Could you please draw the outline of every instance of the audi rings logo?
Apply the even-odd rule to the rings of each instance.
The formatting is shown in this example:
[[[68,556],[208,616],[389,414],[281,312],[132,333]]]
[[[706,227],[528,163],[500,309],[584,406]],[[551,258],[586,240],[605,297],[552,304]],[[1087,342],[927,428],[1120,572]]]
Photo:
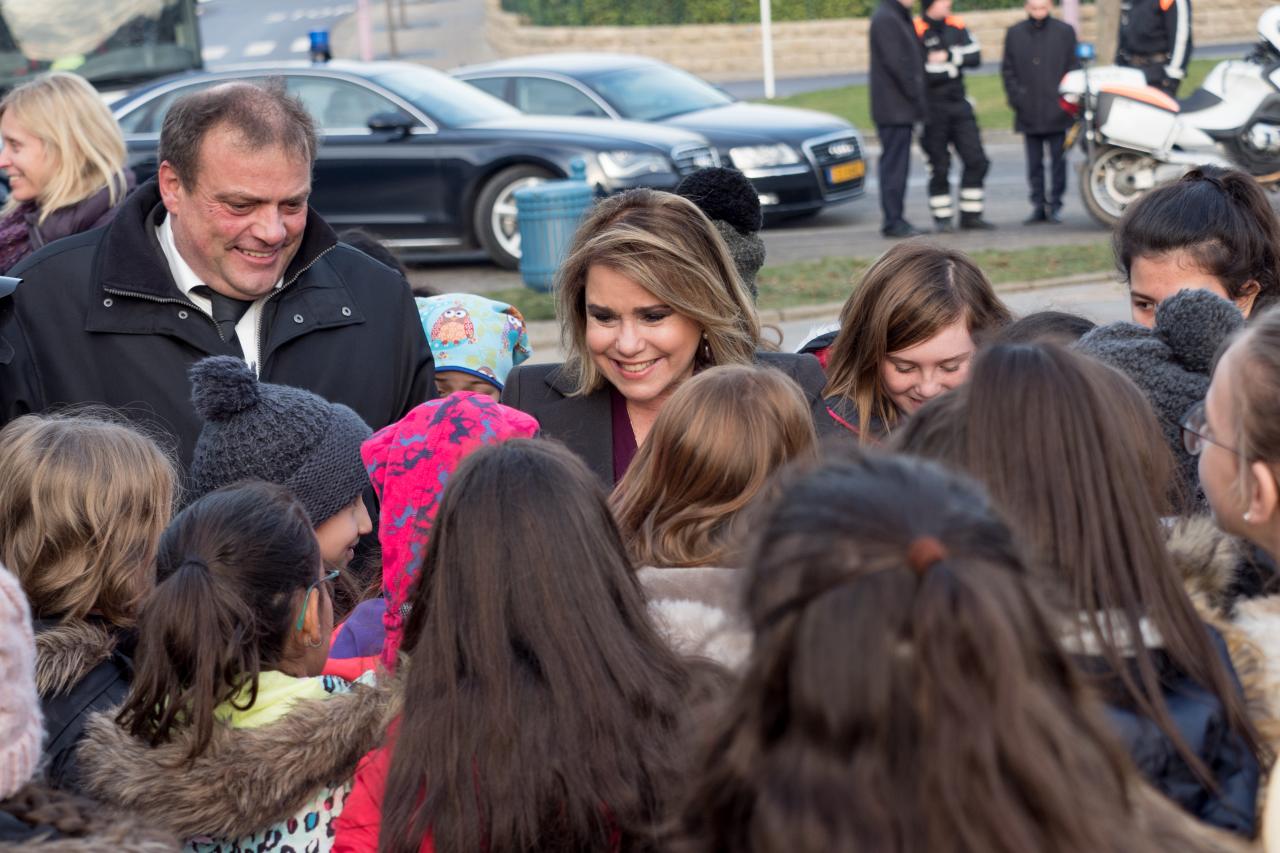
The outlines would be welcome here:
[[[830,145],[827,150],[829,155],[833,157],[846,157],[855,153],[856,149],[854,144],[850,142],[837,142]]]

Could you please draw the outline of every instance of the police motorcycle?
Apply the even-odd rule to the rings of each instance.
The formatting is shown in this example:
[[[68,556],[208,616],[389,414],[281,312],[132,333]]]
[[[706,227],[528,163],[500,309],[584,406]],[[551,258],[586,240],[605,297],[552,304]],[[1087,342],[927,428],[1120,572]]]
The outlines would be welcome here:
[[[1086,157],[1080,176],[1081,198],[1092,217],[1105,226],[1113,226],[1127,207],[1148,190],[1177,179],[1194,165],[1213,164],[1245,171],[1273,190],[1280,184],[1280,5],[1264,10],[1257,25],[1261,40],[1245,59],[1222,61],[1211,70],[1201,87],[1179,102],[1147,84],[1142,70],[1115,66],[1090,67],[1094,47],[1088,43],[1079,45],[1084,68],[1066,74],[1059,86],[1062,107],[1077,119],[1068,133],[1067,146],[1080,145]]]

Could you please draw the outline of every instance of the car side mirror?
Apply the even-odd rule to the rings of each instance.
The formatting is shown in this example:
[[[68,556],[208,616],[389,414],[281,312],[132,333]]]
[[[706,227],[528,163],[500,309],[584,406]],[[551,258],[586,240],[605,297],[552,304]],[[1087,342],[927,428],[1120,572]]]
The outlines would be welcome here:
[[[417,122],[409,115],[400,111],[386,111],[377,113],[369,117],[367,124],[370,130],[377,132],[390,132],[402,137],[407,135]]]
[[[1076,53],[1077,58],[1084,62],[1093,62],[1096,58],[1096,49],[1093,43],[1087,42],[1082,42],[1077,45]]]

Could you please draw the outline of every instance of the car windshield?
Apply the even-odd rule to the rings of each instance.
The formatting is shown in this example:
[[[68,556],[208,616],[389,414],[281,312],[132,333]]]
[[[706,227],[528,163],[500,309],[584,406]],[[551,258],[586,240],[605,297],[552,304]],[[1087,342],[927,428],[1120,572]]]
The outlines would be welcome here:
[[[201,66],[195,0],[13,0],[0,0],[0,89],[7,90],[46,70],[73,70],[99,87],[124,86]]]
[[[732,97],[702,80],[674,67],[655,65],[618,70],[594,77],[588,82],[623,118],[639,121],[657,121],[697,110],[733,103]]]
[[[521,115],[517,109],[469,84],[428,68],[404,68],[373,75],[371,79],[404,98],[438,122],[450,126],[462,126],[488,120],[508,118]]]

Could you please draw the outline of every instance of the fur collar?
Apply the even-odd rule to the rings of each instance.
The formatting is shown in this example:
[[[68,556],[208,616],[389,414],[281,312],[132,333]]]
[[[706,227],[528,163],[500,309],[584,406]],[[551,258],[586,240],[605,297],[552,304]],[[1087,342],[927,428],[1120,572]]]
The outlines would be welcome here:
[[[1200,611],[1225,612],[1229,606],[1229,592],[1241,562],[1241,551],[1236,541],[1216,527],[1211,518],[1202,516],[1175,520],[1168,528],[1166,542],[1173,565],[1187,592]]]
[[[52,697],[68,693],[96,667],[111,657],[116,650],[117,638],[105,625],[84,619],[67,619],[42,630],[37,625],[36,646],[36,683],[39,696]]]
[[[23,839],[0,840],[0,853],[21,850],[37,850],[43,853],[91,853],[108,850],[124,853],[166,853],[180,849],[179,839],[147,824],[135,816],[114,811],[88,799],[50,788],[39,782],[31,782],[14,796],[0,804],[0,812],[16,823],[6,824],[3,829],[25,826],[29,827],[29,835]]]
[[[753,644],[751,631],[742,612],[741,595],[742,570],[725,568],[647,568],[639,569],[637,576],[648,599],[649,612],[659,632],[671,647],[680,655],[706,657],[732,670],[740,670],[745,665]]]
[[[217,723],[207,751],[190,764],[184,760],[191,740],[190,732],[179,732],[171,742],[150,748],[121,729],[109,715],[97,714],[89,720],[78,754],[85,791],[103,801],[135,813],[183,838],[199,837],[238,838],[263,830],[291,816],[320,790],[350,780],[361,757],[382,742],[388,722],[398,711],[400,692],[393,687],[356,687],[349,693],[298,702],[286,717],[274,723],[254,729],[236,729]]]

